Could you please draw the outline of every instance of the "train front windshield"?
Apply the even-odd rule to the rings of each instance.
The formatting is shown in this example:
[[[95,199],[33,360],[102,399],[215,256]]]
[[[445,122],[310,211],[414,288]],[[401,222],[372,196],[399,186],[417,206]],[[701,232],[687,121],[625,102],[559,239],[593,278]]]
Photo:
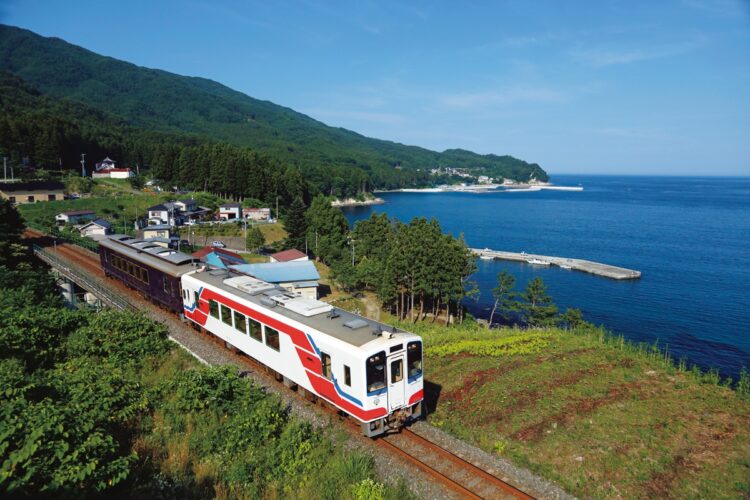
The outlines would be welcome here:
[[[386,357],[384,350],[368,358],[366,365],[367,389],[368,394],[385,388],[386,373],[385,366]]]

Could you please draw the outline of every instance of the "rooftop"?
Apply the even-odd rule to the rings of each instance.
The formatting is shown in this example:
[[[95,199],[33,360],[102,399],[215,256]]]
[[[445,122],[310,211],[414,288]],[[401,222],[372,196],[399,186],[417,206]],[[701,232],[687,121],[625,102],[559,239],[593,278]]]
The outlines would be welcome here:
[[[286,262],[295,260],[301,258],[307,257],[306,254],[296,249],[290,249],[286,250],[272,254],[271,257],[279,262]]]
[[[87,227],[91,225],[97,225],[104,228],[109,229],[112,227],[112,223],[104,219],[98,218],[84,225],[83,227]]]
[[[319,280],[320,276],[312,261],[300,261],[296,262],[279,262],[250,264],[234,265],[229,268],[240,273],[255,277],[261,280],[272,283],[283,283],[294,282],[315,281]]]
[[[95,214],[96,213],[92,210],[80,210],[76,211],[72,211],[62,212],[60,215],[70,216],[87,215]]]
[[[197,260],[190,255],[161,246],[148,239],[138,239],[122,234],[115,234],[99,241],[100,245],[125,255],[136,261],[141,261],[153,267],[174,275],[179,275],[194,269],[193,263]]]
[[[57,181],[29,181],[23,182],[0,183],[0,191],[5,192],[32,191],[60,191],[64,190],[64,184]]]
[[[231,202],[233,203],[223,203],[219,206],[222,208],[240,208],[242,205],[239,203]]]
[[[229,293],[264,308],[271,308],[274,312],[322,332],[356,347],[361,347],[373,341],[384,340],[392,334],[395,338],[387,342],[392,343],[400,337],[405,341],[415,339],[413,334],[396,328],[334,307],[322,301],[302,298],[298,295],[287,292],[279,287],[248,276],[240,276],[221,270],[199,271],[191,275],[199,281],[209,284]]]

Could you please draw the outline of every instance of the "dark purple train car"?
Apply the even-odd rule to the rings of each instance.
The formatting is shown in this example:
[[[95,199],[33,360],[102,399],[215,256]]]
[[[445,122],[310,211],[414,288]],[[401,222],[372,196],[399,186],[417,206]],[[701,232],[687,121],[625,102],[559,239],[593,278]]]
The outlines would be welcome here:
[[[198,260],[187,254],[163,247],[148,240],[137,239],[126,235],[119,234],[110,236],[99,241],[101,265],[107,276],[114,277],[122,281],[130,287],[139,291],[147,298],[177,313],[182,312],[183,305],[180,278],[183,274],[195,270]]]

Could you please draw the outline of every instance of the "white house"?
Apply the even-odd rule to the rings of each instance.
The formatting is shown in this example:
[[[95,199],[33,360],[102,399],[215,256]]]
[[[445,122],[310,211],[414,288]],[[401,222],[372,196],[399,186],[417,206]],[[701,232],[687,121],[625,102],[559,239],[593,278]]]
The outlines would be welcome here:
[[[108,234],[112,234],[112,227],[111,223],[103,219],[96,219],[80,227],[80,235],[83,237],[88,237],[94,239],[99,239]]]
[[[116,168],[116,162],[107,157],[96,165],[95,170],[92,174],[92,178],[114,178],[127,179],[136,175],[128,168]]]
[[[183,219],[180,207],[175,202],[166,202],[161,204],[155,205],[147,209],[148,213],[149,225],[154,224],[158,225],[162,224],[166,224],[174,226],[181,225],[183,221]]]
[[[267,221],[271,219],[271,212],[270,208],[243,208],[243,217],[249,220],[260,221]]]
[[[223,220],[239,220],[241,216],[241,212],[242,208],[241,204],[237,203],[225,203],[219,206],[219,218]]]
[[[185,199],[181,200],[174,201],[174,204],[180,211],[185,212],[191,212],[197,210],[198,206],[196,200],[192,199]]]
[[[80,210],[78,211],[71,211],[60,213],[55,216],[56,223],[59,225],[66,225],[64,224],[76,225],[94,220],[96,216],[95,212],[91,210]]]

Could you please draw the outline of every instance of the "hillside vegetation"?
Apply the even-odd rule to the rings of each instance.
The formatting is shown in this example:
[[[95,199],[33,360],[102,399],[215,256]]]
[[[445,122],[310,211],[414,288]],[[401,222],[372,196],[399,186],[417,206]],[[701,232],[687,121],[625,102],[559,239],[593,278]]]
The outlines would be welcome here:
[[[541,167],[509,156],[480,155],[457,148],[440,153],[422,148],[369,138],[345,129],[330,127],[307,116],[271,102],[255,99],[208,79],[182,76],[159,70],[145,68],[97,54],[55,38],[45,38],[23,29],[0,25],[0,71],[12,73],[54,100],[73,101],[105,115],[119,127],[132,127],[145,132],[168,134],[148,141],[172,141],[166,137],[180,136],[179,141],[211,140],[250,148],[286,165],[301,169],[305,177],[327,194],[338,184],[346,184],[348,192],[373,188],[395,188],[430,183],[426,169],[434,167],[460,167],[491,175],[523,180],[533,177],[546,181],[547,175]],[[133,150],[127,150],[119,160],[133,162],[137,159]],[[88,119],[60,113],[58,119],[78,121]],[[18,153],[19,144],[0,143],[5,148]],[[139,152],[148,157],[148,150]]]
[[[556,328],[532,329],[503,328],[488,330],[470,322],[447,329],[424,323],[404,325],[423,336],[426,345],[425,362],[427,407],[437,407],[428,420],[434,425],[560,484],[569,492],[581,498],[744,498],[750,495],[750,380],[745,372],[733,389],[714,372],[704,373],[681,364],[676,365],[656,347],[635,346],[587,324],[570,330]]]

